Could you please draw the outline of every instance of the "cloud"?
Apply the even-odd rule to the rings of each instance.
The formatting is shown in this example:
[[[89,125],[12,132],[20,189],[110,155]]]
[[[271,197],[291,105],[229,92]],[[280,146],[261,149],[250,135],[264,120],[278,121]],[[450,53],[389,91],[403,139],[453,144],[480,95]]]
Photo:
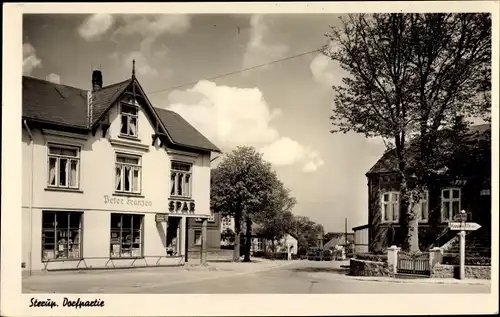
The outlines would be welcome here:
[[[101,35],[107,32],[114,23],[114,19],[113,15],[109,14],[94,14],[89,17],[80,25],[78,29],[78,33],[85,39],[89,41],[99,39]]]
[[[155,37],[159,35],[167,33],[174,34],[181,34],[187,31],[191,25],[191,20],[189,15],[181,14],[175,14],[153,15],[150,14],[146,15],[126,15],[122,16],[123,25],[118,28],[115,32],[117,34],[128,35],[139,34],[145,37]]]
[[[289,51],[289,47],[286,45],[273,42],[266,38],[270,33],[270,19],[262,15],[252,15],[250,22],[251,26],[250,32],[250,36],[243,59],[243,66],[245,68],[254,66],[281,58]]]
[[[272,143],[260,149],[265,159],[278,166],[292,165],[295,164],[303,164],[303,172],[314,172],[325,163],[321,158],[318,152],[304,146],[298,142],[287,137],[281,137]]]
[[[52,73],[47,76],[46,75],[46,80],[54,83],[59,84],[60,82],[60,76],[56,74]]]
[[[281,166],[297,164],[303,164],[305,173],[314,171],[324,163],[317,152],[305,147],[298,142],[290,138],[281,136],[272,124],[273,120],[283,114],[278,110],[271,110],[259,88],[242,88],[223,86],[218,86],[214,83],[209,81],[200,81],[191,89],[184,91],[174,91],[169,96],[169,108],[182,116],[208,138],[225,151],[229,151],[240,145],[248,145],[256,147],[263,154],[264,158],[276,166]]]
[[[315,81],[319,83],[330,87],[334,85],[335,79],[336,78],[335,73],[335,68],[332,61],[326,56],[322,54],[318,54],[312,61],[310,65],[310,70],[312,74]]]
[[[30,75],[35,68],[43,66],[42,65],[42,61],[37,57],[35,48],[29,43],[27,43],[29,42],[23,43],[23,75]]]
[[[140,51],[133,51],[123,55],[122,58],[123,67],[132,69],[132,61],[135,60],[136,64],[136,73],[139,75],[154,77],[160,75],[156,68],[152,67],[148,62],[147,57]]]
[[[191,24],[191,20],[189,15],[179,14],[173,15],[122,15],[119,19],[121,26],[115,30],[114,35],[117,36],[127,37],[137,35],[141,37],[140,44],[138,48],[127,53],[122,53],[114,52],[111,56],[126,67],[131,67],[132,59],[136,59],[136,69],[138,74],[151,77],[164,76],[168,74],[160,74],[152,64],[152,60],[164,58],[168,53],[168,47],[163,43],[159,43],[159,37],[164,34],[182,34],[190,28]]]

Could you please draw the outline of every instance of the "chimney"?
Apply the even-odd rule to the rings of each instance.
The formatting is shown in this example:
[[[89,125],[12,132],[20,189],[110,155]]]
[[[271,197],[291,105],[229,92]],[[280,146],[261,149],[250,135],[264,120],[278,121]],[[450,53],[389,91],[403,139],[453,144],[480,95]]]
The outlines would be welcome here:
[[[102,72],[98,70],[94,70],[92,74],[92,90],[94,91],[99,89],[102,88],[103,82],[102,76]]]

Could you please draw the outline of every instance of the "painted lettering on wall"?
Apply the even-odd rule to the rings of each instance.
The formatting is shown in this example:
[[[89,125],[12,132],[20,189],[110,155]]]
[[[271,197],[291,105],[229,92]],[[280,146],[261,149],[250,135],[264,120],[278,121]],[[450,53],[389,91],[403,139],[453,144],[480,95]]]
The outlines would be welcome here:
[[[124,197],[111,197],[108,195],[104,195],[104,204],[123,205],[135,206],[144,207],[148,207],[152,206],[152,202],[148,200],[136,198]]]

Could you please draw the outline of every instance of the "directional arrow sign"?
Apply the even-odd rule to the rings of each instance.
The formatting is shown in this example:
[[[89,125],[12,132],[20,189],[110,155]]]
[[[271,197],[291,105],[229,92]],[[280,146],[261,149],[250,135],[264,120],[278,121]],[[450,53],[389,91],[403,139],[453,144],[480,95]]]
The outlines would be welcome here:
[[[467,223],[461,222],[450,222],[449,225],[450,230],[467,231],[474,231],[480,228],[482,227],[478,224],[473,222],[465,222]]]

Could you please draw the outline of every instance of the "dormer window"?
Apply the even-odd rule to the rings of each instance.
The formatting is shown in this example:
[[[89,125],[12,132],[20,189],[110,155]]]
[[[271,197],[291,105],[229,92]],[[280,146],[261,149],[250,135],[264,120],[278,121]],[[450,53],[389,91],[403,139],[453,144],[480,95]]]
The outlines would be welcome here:
[[[138,134],[137,131],[138,131],[137,127],[138,119],[138,107],[136,103],[132,101],[133,102],[121,103],[120,109],[121,121],[121,125],[120,134],[123,136],[137,138]]]

